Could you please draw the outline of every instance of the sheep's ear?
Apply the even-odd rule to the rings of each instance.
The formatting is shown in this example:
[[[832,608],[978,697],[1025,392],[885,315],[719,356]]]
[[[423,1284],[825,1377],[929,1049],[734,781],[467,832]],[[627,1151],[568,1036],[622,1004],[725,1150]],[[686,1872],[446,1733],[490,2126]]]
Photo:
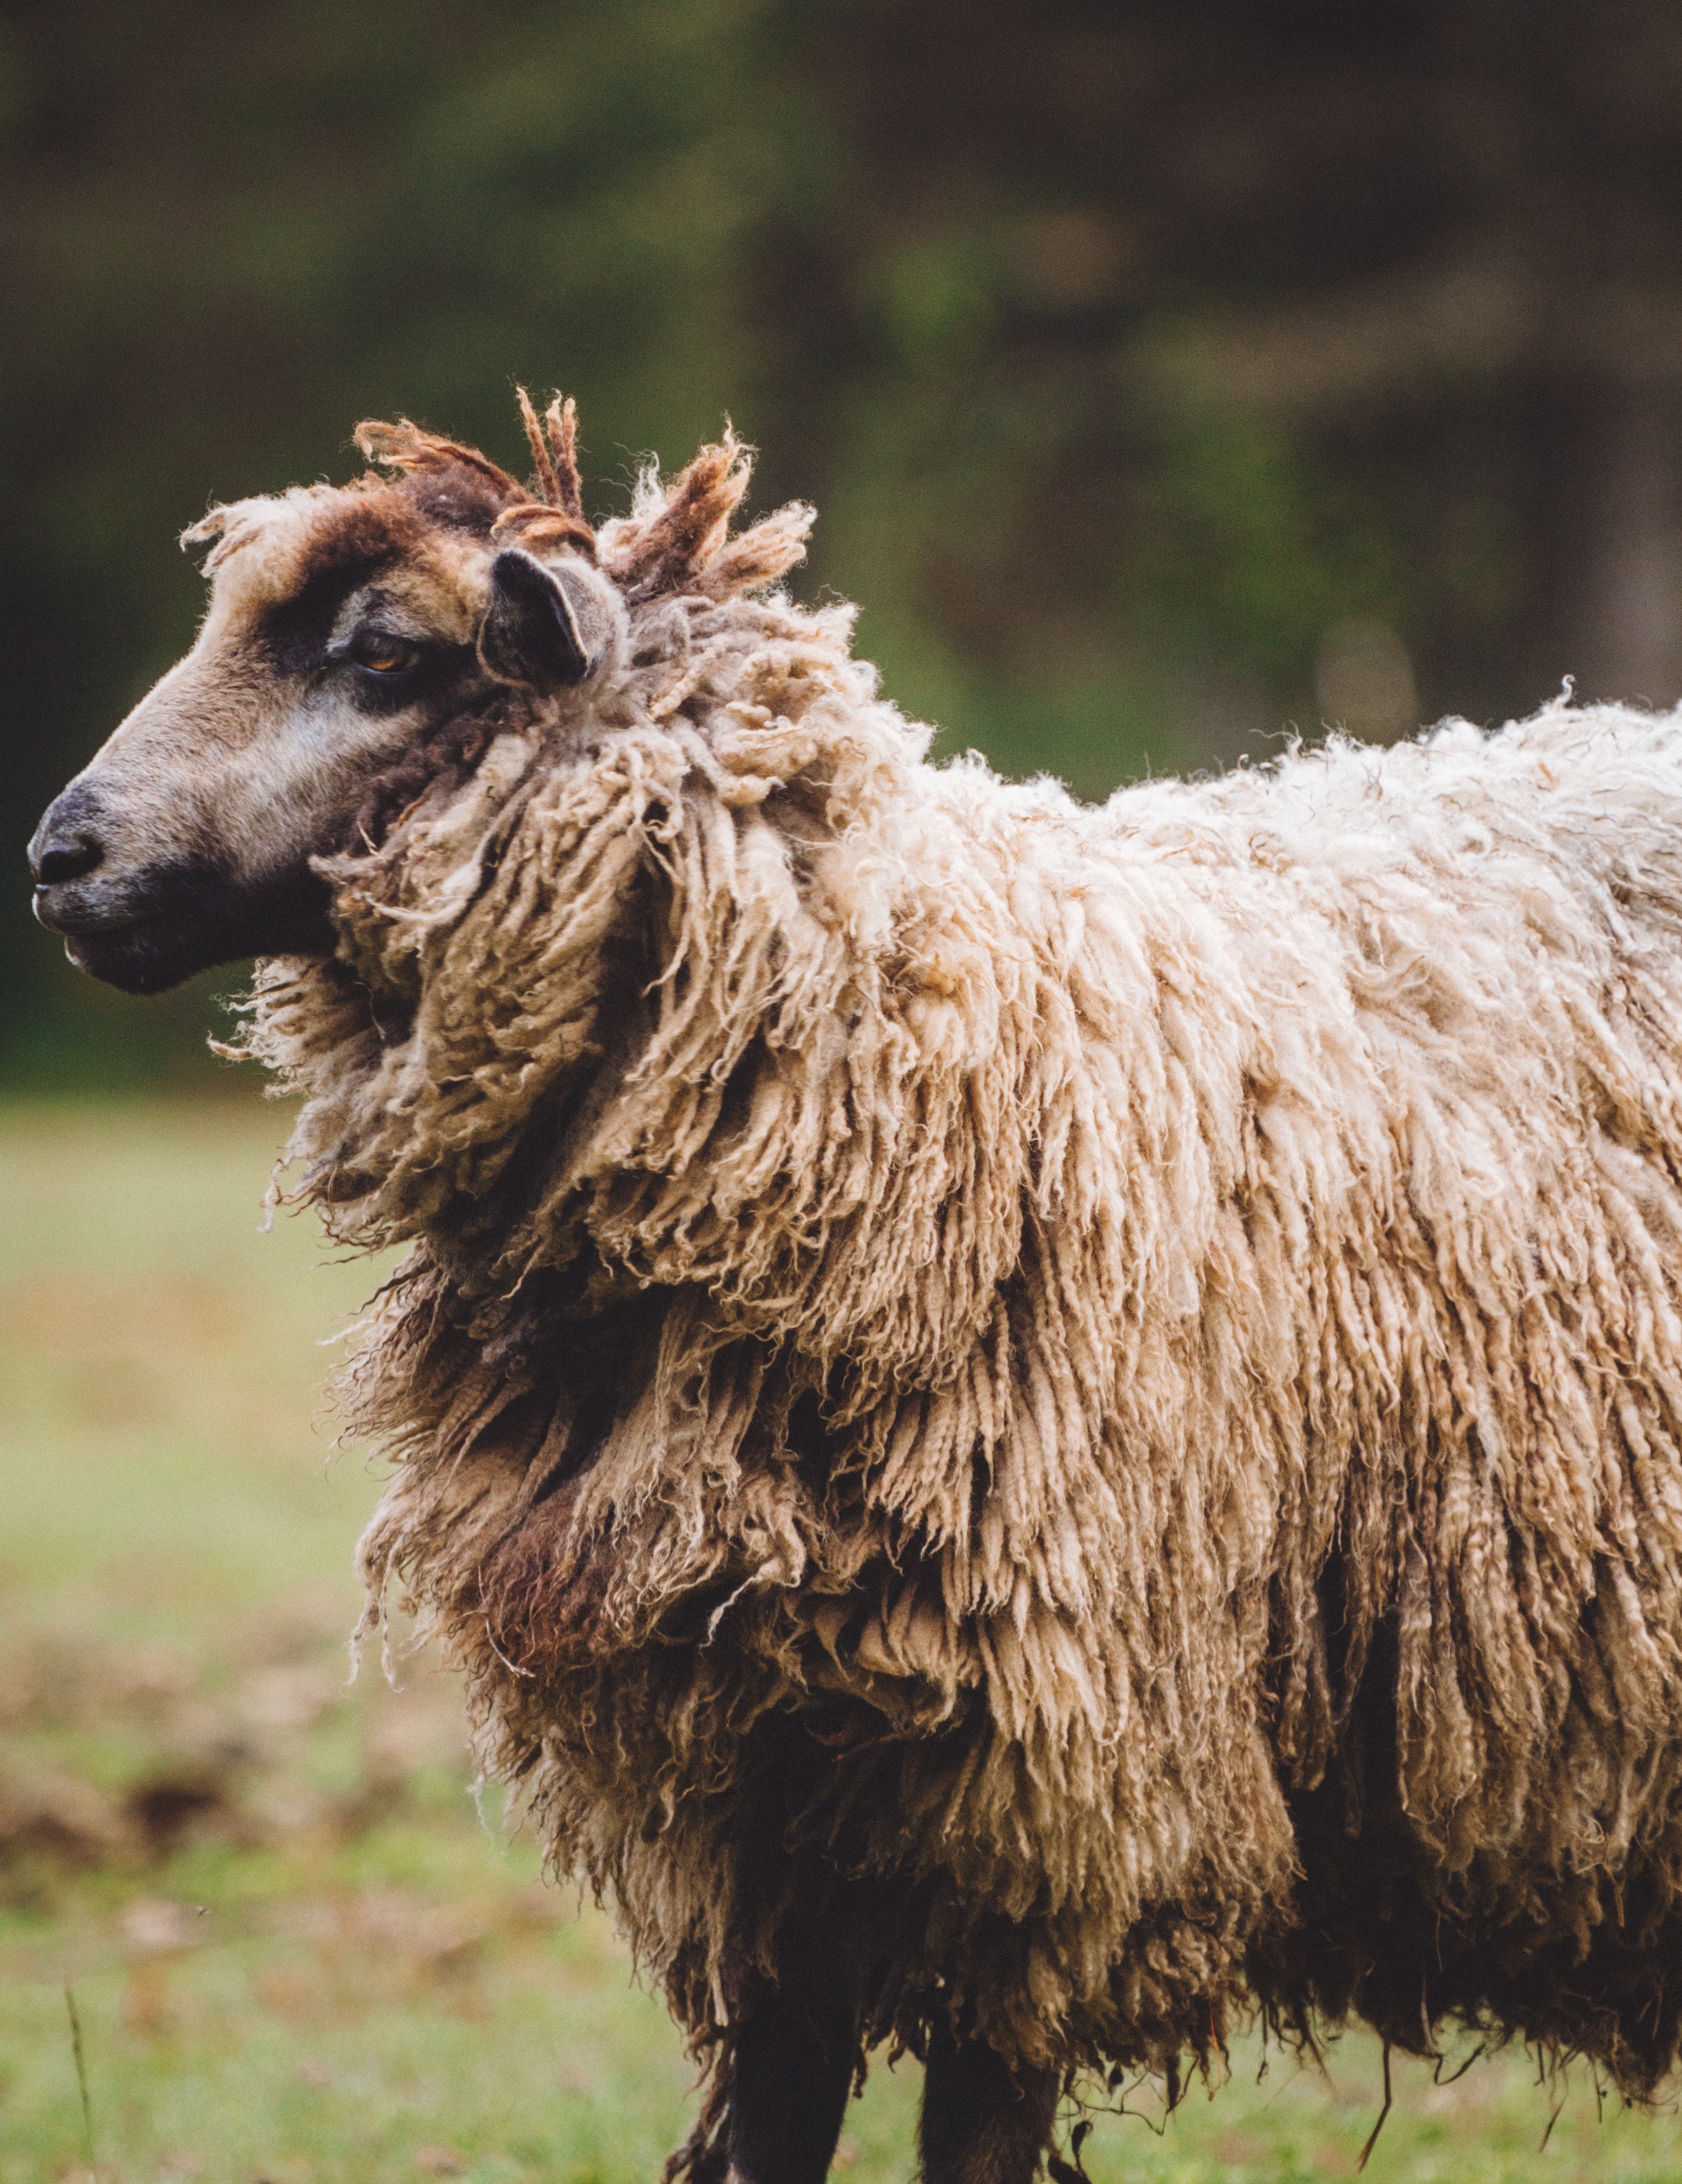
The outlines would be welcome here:
[[[603,662],[612,633],[612,619],[605,602],[596,596],[596,581],[583,563],[543,562],[523,548],[510,547],[497,553],[490,571],[491,597],[479,635],[478,650],[487,671],[498,680],[547,691],[579,683]]]

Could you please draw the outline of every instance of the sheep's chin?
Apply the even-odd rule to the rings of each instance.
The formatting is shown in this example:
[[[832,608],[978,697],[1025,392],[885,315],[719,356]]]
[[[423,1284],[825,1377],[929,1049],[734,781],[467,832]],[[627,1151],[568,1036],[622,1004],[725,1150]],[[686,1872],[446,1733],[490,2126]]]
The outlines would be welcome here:
[[[66,937],[66,957],[77,969],[126,993],[146,995],[165,992],[220,958],[192,945],[184,936],[169,934],[159,921],[145,921],[114,931]]]

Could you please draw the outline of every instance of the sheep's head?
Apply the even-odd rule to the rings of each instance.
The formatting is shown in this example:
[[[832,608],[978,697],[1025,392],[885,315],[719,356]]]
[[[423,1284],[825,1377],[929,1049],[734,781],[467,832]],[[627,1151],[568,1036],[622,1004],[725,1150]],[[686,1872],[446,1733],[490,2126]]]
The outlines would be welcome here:
[[[211,603],[197,639],[49,808],[31,846],[36,911],[78,966],[131,992],[160,992],[203,967],[252,955],[330,950],[329,891],[313,860],[345,845],[371,784],[453,721],[471,725],[520,700],[585,703],[592,680],[611,670],[626,621],[621,586],[604,572],[578,499],[571,405],[556,403],[542,427],[522,397],[538,469],[533,493],[477,453],[407,425],[363,426],[358,443],[387,470],[343,489],[321,485],[216,508],[185,540],[210,545]]]

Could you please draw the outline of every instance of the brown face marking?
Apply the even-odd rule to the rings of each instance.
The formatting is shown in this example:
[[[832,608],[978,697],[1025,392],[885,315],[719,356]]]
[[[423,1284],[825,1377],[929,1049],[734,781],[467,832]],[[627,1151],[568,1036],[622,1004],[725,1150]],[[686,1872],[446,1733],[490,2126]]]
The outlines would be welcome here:
[[[414,477],[342,488],[311,487],[215,511],[197,536],[211,538],[211,601],[195,646],[139,705],[49,812],[31,849],[38,876],[37,915],[65,935],[72,961],[130,991],[157,991],[209,964],[252,954],[330,948],[327,893],[309,860],[340,843],[372,779],[453,712],[470,710],[493,693],[472,649],[487,595],[490,526],[506,501],[489,467],[440,464]]]
[[[419,546],[424,528],[410,502],[388,490],[378,497],[392,506],[370,505],[372,494],[350,505],[320,524],[300,551],[287,592],[260,609],[252,619],[252,637],[266,652],[277,674],[295,674],[319,666],[338,612],[350,594],[363,588]]]

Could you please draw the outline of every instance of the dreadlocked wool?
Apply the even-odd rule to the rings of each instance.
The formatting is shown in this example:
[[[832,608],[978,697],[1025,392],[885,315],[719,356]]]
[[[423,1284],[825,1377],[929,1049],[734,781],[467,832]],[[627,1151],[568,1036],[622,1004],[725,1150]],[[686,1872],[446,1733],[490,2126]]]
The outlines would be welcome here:
[[[1648,2092],[1677,2052],[1682,1941],[1682,732],[1675,717],[1560,705],[1494,735],[1457,722],[1388,751],[1340,741],[1215,780],[1134,786],[1095,809],[966,759],[940,767],[850,653],[848,611],[806,612],[765,587],[800,553],[801,511],[728,536],[745,467],[728,446],[603,529],[593,546],[629,617],[622,653],[579,694],[505,702],[467,753],[336,865],[338,957],[263,967],[249,1042],[306,1100],[292,1150],[336,1237],[412,1250],[367,1320],[346,1400],[396,1462],[363,1551],[372,1599],[406,1598],[464,1668],[485,1768],[522,1787],[555,1864],[608,1895],[699,2048],[717,2056],[772,1970],[779,1927],[847,1901],[842,1940],[869,1995],[863,2038],[921,2045],[948,2018],[1023,2064],[1180,2067],[1254,2002],[1295,2030],[1355,2011],[1402,2047],[1429,2050],[1444,2018],[1592,2055],[1628,2092]]]

